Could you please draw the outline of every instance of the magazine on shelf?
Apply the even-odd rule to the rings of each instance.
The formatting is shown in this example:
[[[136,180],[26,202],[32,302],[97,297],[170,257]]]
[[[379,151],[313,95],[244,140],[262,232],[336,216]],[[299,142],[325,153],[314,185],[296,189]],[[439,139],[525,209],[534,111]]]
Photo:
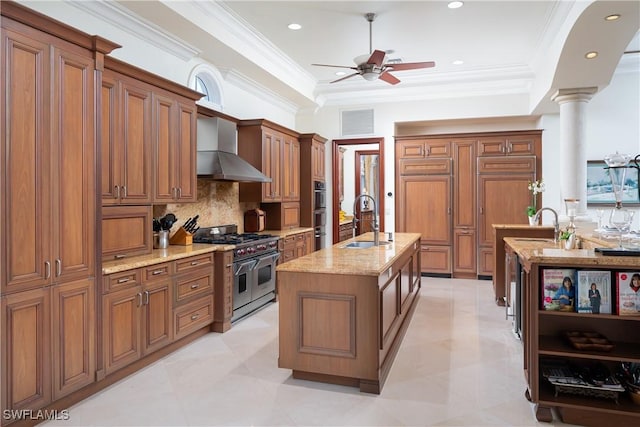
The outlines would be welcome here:
[[[577,298],[576,309],[577,313],[612,314],[611,282],[611,271],[603,271],[579,270],[577,274],[577,289],[576,294]]]
[[[640,272],[616,272],[616,300],[617,314],[622,315],[640,315]]]
[[[576,278],[577,269],[543,269],[542,274],[541,299],[542,303],[540,307],[544,310],[567,311],[575,311]],[[567,282],[567,286],[563,287],[565,281]]]

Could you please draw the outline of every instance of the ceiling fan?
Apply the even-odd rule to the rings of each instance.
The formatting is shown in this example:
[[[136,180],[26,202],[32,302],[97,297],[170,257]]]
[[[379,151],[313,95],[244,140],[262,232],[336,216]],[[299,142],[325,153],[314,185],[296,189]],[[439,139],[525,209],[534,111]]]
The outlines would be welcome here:
[[[367,13],[364,15],[369,24],[369,39],[370,37],[369,55],[362,55],[353,59],[357,66],[346,66],[322,64],[313,64],[311,65],[330,67],[354,69],[356,71],[353,73],[330,82],[333,83],[347,79],[360,74],[366,80],[371,81],[379,79],[393,85],[397,84],[401,81],[388,71],[399,71],[426,68],[434,67],[436,63],[432,61],[428,62],[400,63],[392,62],[384,63],[386,52],[379,50],[372,51],[372,23],[377,15],[373,13]]]

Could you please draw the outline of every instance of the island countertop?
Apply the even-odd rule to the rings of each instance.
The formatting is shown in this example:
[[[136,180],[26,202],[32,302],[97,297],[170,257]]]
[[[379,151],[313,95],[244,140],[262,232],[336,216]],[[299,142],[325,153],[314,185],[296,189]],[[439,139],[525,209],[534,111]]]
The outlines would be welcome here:
[[[568,250],[560,248],[558,244],[549,239],[544,239],[509,237],[504,238],[505,243],[509,245],[518,255],[524,262],[531,263],[553,265],[594,266],[605,266],[609,267],[618,265],[628,267],[636,267],[640,268],[640,256],[604,256],[594,251],[595,247],[615,247],[615,244],[599,239],[594,236],[581,236],[585,248]]]
[[[420,239],[420,233],[394,233],[394,240],[378,247],[362,248],[345,248],[348,243],[356,241],[373,241],[373,233],[369,232],[351,239],[340,242],[332,246],[279,265],[276,271],[299,272],[326,274],[336,274],[374,276],[378,276],[393,264],[394,260],[406,250],[408,246]],[[380,233],[380,242],[386,242],[384,233]]]

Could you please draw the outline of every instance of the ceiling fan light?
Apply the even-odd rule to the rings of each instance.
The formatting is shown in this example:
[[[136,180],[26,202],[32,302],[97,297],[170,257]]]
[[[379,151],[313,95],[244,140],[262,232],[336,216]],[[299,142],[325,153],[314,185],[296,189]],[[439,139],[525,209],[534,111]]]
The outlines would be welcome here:
[[[379,73],[373,72],[366,72],[362,74],[362,76],[363,78],[368,81],[373,81],[378,79],[379,75]]]

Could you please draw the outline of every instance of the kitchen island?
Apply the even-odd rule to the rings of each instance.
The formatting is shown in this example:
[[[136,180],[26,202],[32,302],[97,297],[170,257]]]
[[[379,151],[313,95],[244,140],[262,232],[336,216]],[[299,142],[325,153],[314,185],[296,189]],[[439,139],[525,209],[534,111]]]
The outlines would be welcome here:
[[[279,297],[279,367],[291,369],[294,378],[356,386],[363,392],[380,393],[417,303],[420,285],[420,233],[396,233],[394,241],[367,248],[348,248],[353,242],[373,241],[373,233],[368,233],[277,266],[277,290]]]
[[[507,251],[515,254],[521,273],[516,275],[522,290],[522,326],[524,350],[524,374],[528,385],[524,396],[536,405],[535,414],[537,421],[552,422],[552,409],[556,410],[564,423],[591,426],[621,426],[640,425],[640,406],[633,403],[628,391],[617,394],[612,397],[593,385],[587,390],[584,386],[559,385],[545,378],[545,372],[555,363],[568,363],[581,368],[581,374],[588,378],[584,368],[601,364],[614,373],[622,362],[640,363],[640,336],[637,332],[640,325],[640,315],[621,316],[615,313],[615,300],[611,302],[612,312],[589,313],[545,308],[543,301],[547,294],[543,285],[544,272],[548,269],[572,269],[578,272],[603,272],[609,277],[611,285],[608,293],[615,298],[619,275],[626,275],[640,270],[640,256],[603,256],[593,250],[598,247],[610,247],[615,245],[596,236],[581,235],[583,249],[563,250],[550,239],[508,237],[504,238]],[[566,334],[577,331],[605,336],[613,346],[606,351],[596,348],[577,348],[566,339]]]

